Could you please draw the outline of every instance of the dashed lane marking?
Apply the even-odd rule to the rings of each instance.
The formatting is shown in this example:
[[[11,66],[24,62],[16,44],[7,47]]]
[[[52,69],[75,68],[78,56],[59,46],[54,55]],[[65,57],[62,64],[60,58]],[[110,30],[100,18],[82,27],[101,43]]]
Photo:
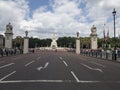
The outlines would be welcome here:
[[[64,58],[60,57],[59,56],[60,60],[64,60],[62,59]]]
[[[0,67],[0,69],[13,65],[15,63],[9,63],[11,64],[7,64]]]
[[[67,68],[68,66],[68,65],[64,60],[63,63],[64,63]]]
[[[105,68],[106,66],[103,65],[95,62],[91,61],[91,63],[98,65]]]
[[[25,63],[25,67],[26,67],[33,63],[34,62],[36,61],[32,61],[30,62],[26,64]]]
[[[37,60],[38,60],[42,57],[41,56],[36,59]]]
[[[80,82],[80,81],[73,71],[71,71],[71,73],[75,79],[77,81],[75,82]]]
[[[13,72],[7,75],[0,79],[0,82],[5,79],[14,74],[15,73],[17,72],[15,71],[13,71]]]

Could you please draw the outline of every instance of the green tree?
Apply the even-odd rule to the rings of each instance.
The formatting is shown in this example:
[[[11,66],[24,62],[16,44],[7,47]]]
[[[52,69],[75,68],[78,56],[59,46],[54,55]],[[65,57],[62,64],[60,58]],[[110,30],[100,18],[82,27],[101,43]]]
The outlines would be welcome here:
[[[59,38],[58,38],[57,42],[59,47],[73,47],[71,48],[75,47],[75,38],[73,37],[61,37]]]

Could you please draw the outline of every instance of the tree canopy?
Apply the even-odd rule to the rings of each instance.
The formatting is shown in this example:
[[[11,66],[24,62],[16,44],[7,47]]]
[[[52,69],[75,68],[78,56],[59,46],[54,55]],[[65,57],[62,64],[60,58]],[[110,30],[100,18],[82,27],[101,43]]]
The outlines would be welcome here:
[[[52,40],[50,39],[42,39],[30,37],[29,40],[29,46],[30,48],[41,47],[47,47],[48,45],[48,48],[51,44]],[[75,48],[76,42],[76,37],[60,37],[57,39],[57,43],[59,47],[64,47]],[[104,48],[106,44],[107,47],[110,47],[108,46],[114,47],[116,41],[116,44],[117,48],[120,48],[120,39],[116,38],[117,39],[111,38],[109,38],[107,42],[104,42],[103,38],[98,38],[98,48]],[[80,39],[80,44],[81,48],[84,48],[89,49],[90,48],[90,44],[91,42],[90,37],[82,37],[78,38]],[[20,47],[20,45],[23,45],[23,38],[20,38],[20,40],[17,38],[13,40],[15,46],[16,45],[18,47]]]

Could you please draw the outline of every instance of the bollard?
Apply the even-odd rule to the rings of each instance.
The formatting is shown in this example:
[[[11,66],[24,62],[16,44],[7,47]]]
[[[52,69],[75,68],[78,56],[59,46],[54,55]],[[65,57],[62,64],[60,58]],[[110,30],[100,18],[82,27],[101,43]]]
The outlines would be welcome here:
[[[114,54],[112,52],[112,60],[114,60]]]
[[[117,59],[117,55],[115,51],[113,51],[112,56],[112,60],[116,61]]]
[[[102,51],[100,54],[100,58],[102,58]]]
[[[106,53],[106,59],[108,59],[108,53]]]
[[[97,51],[96,53],[96,58],[97,56]]]

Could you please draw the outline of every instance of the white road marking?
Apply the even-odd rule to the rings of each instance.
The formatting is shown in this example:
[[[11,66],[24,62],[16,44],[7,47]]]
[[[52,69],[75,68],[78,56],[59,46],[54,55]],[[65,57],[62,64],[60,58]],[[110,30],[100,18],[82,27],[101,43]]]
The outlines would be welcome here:
[[[47,67],[49,63],[50,62],[46,62],[44,68],[48,68]]]
[[[37,70],[39,71],[44,67],[38,67]]]
[[[120,84],[120,81],[91,81],[79,80],[79,82],[78,82],[71,80],[13,80],[9,81],[0,81],[0,84],[5,83],[3,84],[17,83],[74,83],[72,82],[76,83],[74,82],[78,83],[82,83],[89,84],[89,83],[93,84],[96,83],[94,84],[98,83],[96,84],[103,83],[115,83]]]
[[[36,59],[37,60],[38,60],[42,57],[41,56]]]
[[[60,60],[64,60],[62,59],[64,58],[60,57],[59,56]]]
[[[37,83],[35,82],[40,83],[58,83],[67,82],[71,82],[71,80],[16,80],[12,81],[0,81],[0,83]]]
[[[91,63],[101,66],[105,68],[106,66],[103,65],[95,62],[91,61]]]
[[[80,82],[80,81],[74,73],[72,70],[71,73],[75,79],[77,81],[75,82]]]
[[[48,68],[47,67],[49,64],[49,62],[46,62],[43,68],[42,66],[37,68],[38,72],[39,71],[42,69]]]
[[[87,81],[81,80],[77,83],[102,83],[102,81]],[[103,82],[104,82],[104,81],[103,80]]]
[[[68,66],[68,65],[64,60],[63,63],[64,63],[67,68]]]
[[[95,70],[101,72],[103,72],[102,69],[97,68],[93,68],[85,64],[82,63],[80,64],[86,67],[91,70]]]
[[[32,61],[28,63],[24,66],[26,67],[36,61]]]
[[[19,58],[15,57],[12,59],[15,60]]]
[[[0,67],[0,69],[13,65],[15,63],[11,63]]]
[[[7,78],[17,72],[15,71],[13,71],[13,72],[7,75],[0,79],[0,81],[1,81]]]

